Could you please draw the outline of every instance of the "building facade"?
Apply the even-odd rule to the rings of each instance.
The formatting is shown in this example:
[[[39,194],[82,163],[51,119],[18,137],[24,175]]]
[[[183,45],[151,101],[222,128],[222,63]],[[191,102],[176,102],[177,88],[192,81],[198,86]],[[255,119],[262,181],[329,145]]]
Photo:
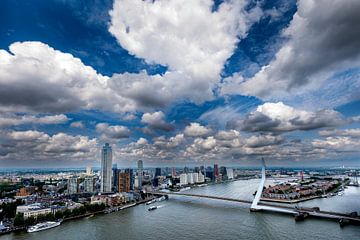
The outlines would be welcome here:
[[[144,161],[140,160],[138,162],[138,179],[137,177],[138,183],[138,189],[140,190],[142,189],[143,175],[143,162]]]

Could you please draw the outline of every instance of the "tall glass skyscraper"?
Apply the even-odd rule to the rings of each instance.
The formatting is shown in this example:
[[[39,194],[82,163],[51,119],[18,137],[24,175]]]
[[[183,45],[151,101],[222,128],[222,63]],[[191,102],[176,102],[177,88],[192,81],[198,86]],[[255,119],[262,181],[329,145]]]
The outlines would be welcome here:
[[[101,187],[100,191],[103,192],[111,192],[112,190],[111,178],[112,176],[112,149],[109,143],[105,143],[105,144],[102,149],[101,156]]]
[[[143,175],[143,162],[144,161],[140,160],[138,162],[138,189],[140,190],[142,189]]]

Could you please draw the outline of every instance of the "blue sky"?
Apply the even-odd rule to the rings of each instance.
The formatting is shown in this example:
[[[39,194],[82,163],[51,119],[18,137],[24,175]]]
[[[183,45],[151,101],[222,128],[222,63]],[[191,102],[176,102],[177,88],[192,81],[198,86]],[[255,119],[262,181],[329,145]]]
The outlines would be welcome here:
[[[353,26],[360,22],[356,14],[360,7],[358,1],[349,1],[344,4],[339,0],[324,8],[325,1],[256,1],[252,0],[228,1],[197,0],[193,1],[158,0],[154,1],[106,0],[77,1],[67,0],[41,1],[3,1],[0,17],[0,166],[8,167],[47,166],[82,166],[99,164],[99,150],[105,142],[110,142],[114,149],[114,161],[124,166],[131,166],[140,158],[148,164],[161,166],[210,164],[217,163],[231,165],[257,165],[261,156],[276,166],[320,166],[359,165],[360,68],[359,33]]]

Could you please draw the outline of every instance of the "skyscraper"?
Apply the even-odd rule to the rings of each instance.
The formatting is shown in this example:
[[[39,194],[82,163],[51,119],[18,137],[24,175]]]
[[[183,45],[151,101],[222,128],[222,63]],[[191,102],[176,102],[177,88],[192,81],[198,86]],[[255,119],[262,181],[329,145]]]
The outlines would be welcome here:
[[[155,177],[161,176],[161,168],[156,168],[155,171]]]
[[[133,169],[129,168],[127,169],[125,169],[125,173],[128,173],[130,178],[130,190],[134,190],[134,179],[135,181],[133,173]]]
[[[117,164],[112,164],[112,189],[113,191],[117,191],[118,187],[118,175],[120,171],[121,170],[117,169]]]
[[[138,189],[140,190],[142,189],[143,175],[143,162],[144,161],[140,160],[138,162]]]
[[[101,156],[101,187],[100,191],[103,192],[111,192],[111,188],[112,184],[111,185],[111,180],[112,172],[111,174],[112,156],[112,149],[109,143],[105,143],[105,144],[102,149]]]

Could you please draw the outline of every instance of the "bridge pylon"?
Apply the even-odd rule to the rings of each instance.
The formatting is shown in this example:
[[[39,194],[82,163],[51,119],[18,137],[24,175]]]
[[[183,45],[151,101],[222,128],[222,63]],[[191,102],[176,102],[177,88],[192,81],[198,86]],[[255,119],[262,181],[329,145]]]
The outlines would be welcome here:
[[[264,158],[262,158],[262,165],[261,176],[261,180],[259,185],[254,199],[251,205],[250,210],[251,211],[261,211],[262,209],[262,207],[258,205],[259,202],[261,198],[263,190],[265,184],[266,176],[266,170]]]

